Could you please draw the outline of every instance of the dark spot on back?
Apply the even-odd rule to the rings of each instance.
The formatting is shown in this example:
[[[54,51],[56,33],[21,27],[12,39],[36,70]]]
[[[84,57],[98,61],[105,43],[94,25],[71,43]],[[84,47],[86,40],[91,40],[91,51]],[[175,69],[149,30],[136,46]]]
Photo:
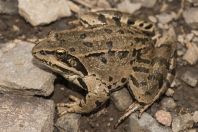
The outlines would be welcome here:
[[[141,23],[139,25],[140,27],[144,27],[142,26],[145,24]]]
[[[134,61],[134,59],[132,60],[130,60],[130,65],[133,65]]]
[[[66,41],[63,39],[59,39],[61,43],[65,43]]]
[[[96,57],[101,56],[105,54],[106,53],[103,52],[99,53],[94,53],[86,55],[85,57]]]
[[[133,57],[137,57],[137,59],[140,55],[141,57],[141,49],[136,50],[138,49],[134,49],[132,55]]]
[[[135,34],[134,31],[128,30],[127,29],[127,33],[129,33],[133,35]]]
[[[80,100],[79,106],[82,107],[82,104]]]
[[[127,57],[129,53],[128,51],[120,51],[118,52],[118,56],[121,60],[122,59]]]
[[[145,81],[141,81],[139,84],[142,86],[146,86],[147,84],[147,82]]]
[[[110,56],[115,56],[115,51],[113,51],[109,50],[108,53]]]
[[[139,84],[135,77],[134,78],[131,74],[130,77],[130,78],[135,86],[138,87],[139,87]]]
[[[130,46],[133,46],[134,44],[135,43],[131,42]]]
[[[147,59],[143,59],[140,57],[136,60],[139,64],[140,63],[150,64],[151,62],[151,61]]]
[[[84,45],[88,47],[93,47],[93,44],[90,42],[83,42]]]
[[[134,21],[130,19],[128,19],[127,22],[128,25],[134,25]]]
[[[133,67],[133,69],[136,73],[137,72],[149,73],[149,69],[148,69],[144,67]]]
[[[153,26],[154,25],[150,24],[146,26],[145,25],[145,29],[149,29],[153,27]]]
[[[122,83],[126,82],[127,79],[126,78],[122,78],[121,81]]]
[[[75,50],[75,48],[69,48],[70,53],[71,52],[74,52]]]
[[[176,70],[174,69],[173,69],[168,72],[172,74],[170,75],[175,75],[176,74]]]
[[[109,76],[109,82],[113,81],[113,77]]]
[[[98,20],[102,22],[102,23],[106,23],[106,19],[104,15],[100,14],[98,16]]]
[[[113,33],[112,32],[112,30],[110,29],[105,28],[104,31],[109,34]]]
[[[80,37],[81,39],[85,39],[86,38],[86,34],[85,33],[81,33],[83,34],[80,34]]]
[[[120,18],[118,17],[114,17],[112,18],[117,26],[121,26]]]
[[[110,51],[111,50],[113,46],[112,41],[108,41],[109,42],[106,42],[107,47]]]
[[[152,95],[151,91],[146,91],[145,94],[148,95]]]
[[[107,59],[105,57],[101,57],[100,61],[101,59],[101,63],[102,61],[105,65],[107,63]]]
[[[119,32],[117,33],[124,34],[124,31],[120,29],[121,30],[116,31]]]
[[[157,73],[157,71],[155,74],[151,74],[147,77],[149,81],[150,80],[163,80],[163,75],[161,73]]]

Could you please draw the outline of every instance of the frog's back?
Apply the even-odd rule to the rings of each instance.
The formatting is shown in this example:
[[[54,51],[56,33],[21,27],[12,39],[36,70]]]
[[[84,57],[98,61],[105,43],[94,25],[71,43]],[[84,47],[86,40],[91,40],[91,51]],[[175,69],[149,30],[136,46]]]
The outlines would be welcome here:
[[[153,49],[153,42],[150,37],[146,35],[141,31],[137,29],[131,27],[125,26],[119,27],[106,25],[101,27],[91,29],[87,29],[80,31],[76,32],[76,31],[65,32],[62,34],[68,37],[59,37],[60,43],[62,43],[62,46],[66,47],[72,56],[74,56],[79,59],[79,60],[84,66],[89,74],[94,74],[103,80],[106,84],[111,85],[115,85],[119,82],[124,83],[130,75],[133,68],[137,63],[139,61],[143,61],[140,63],[149,63],[149,60],[144,59],[140,60],[138,57],[143,48],[144,52]],[[57,34],[61,36],[61,33]],[[67,38],[64,41],[63,38]]]

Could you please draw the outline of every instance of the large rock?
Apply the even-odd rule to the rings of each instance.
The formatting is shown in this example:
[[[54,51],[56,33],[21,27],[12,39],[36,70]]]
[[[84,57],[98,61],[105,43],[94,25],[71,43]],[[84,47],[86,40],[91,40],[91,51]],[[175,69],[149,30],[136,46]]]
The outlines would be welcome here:
[[[72,113],[68,113],[62,116],[63,117],[58,118],[55,125],[56,125],[57,129],[59,129],[60,132],[78,132],[79,130],[79,122],[80,116],[81,115]]]
[[[190,114],[184,114],[186,115],[181,115],[177,117],[174,118],[172,124],[172,128],[173,132],[179,132],[187,129],[192,128],[194,123],[193,118]]]
[[[42,24],[47,24],[52,22],[62,17],[69,16],[71,15],[71,12],[68,6],[68,4],[66,0],[18,0],[19,5],[18,6],[19,10],[19,14],[24,17],[24,18],[34,26],[36,26]]]
[[[158,0],[131,0],[134,2],[138,2],[139,3],[140,2],[143,7],[145,7],[150,8],[154,6],[157,1]]]
[[[191,68],[192,69],[188,68],[188,71],[186,71],[182,74],[181,79],[186,83],[192,87],[196,87],[198,83],[198,72],[196,68],[195,69]]]
[[[130,117],[129,128],[130,126],[130,132],[171,132],[171,129],[168,127],[161,126],[152,116],[147,113],[143,113],[143,114],[140,119],[138,119],[137,114],[132,114]]]
[[[33,58],[31,52],[33,46],[35,46],[31,43],[22,41],[17,41],[11,42],[4,44],[4,47],[0,49],[0,92],[3,93],[8,93],[26,95],[39,95],[48,96],[52,93],[54,89],[53,85],[55,77],[54,75],[39,68],[32,63]]]
[[[187,24],[188,24],[192,27],[196,29],[198,29],[198,8],[190,8],[188,9],[183,12],[183,16]]]
[[[0,97],[0,131],[3,132],[53,132],[54,124],[53,125],[54,113],[54,105],[53,101],[34,97],[28,97],[5,95],[1,94]]]
[[[188,43],[187,46],[188,49],[187,50],[183,57],[184,61],[185,60],[192,65],[192,64],[196,64],[198,61],[198,44],[196,43]]]
[[[112,93],[111,96],[111,98],[113,102],[118,110],[123,111],[127,109],[132,103],[133,100],[132,99],[131,95],[130,95],[128,90],[125,88],[124,88],[120,90]]]
[[[128,0],[125,0],[123,1],[117,5],[118,9],[119,10],[125,12],[129,12],[127,13],[133,14],[133,13],[141,8],[141,3],[132,3]]]
[[[6,14],[15,14],[19,13],[17,12],[18,10],[17,5],[18,7],[18,3],[17,0],[0,0],[0,15],[1,13]]]

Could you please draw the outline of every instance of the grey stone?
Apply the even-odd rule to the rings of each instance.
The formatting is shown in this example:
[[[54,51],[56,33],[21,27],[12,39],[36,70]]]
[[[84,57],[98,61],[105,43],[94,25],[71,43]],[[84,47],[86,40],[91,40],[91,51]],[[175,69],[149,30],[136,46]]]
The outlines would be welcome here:
[[[185,20],[186,23],[190,25],[188,26],[190,26],[195,29],[198,29],[198,8],[190,8],[188,9],[183,12],[183,16]]]
[[[194,6],[198,6],[198,0],[191,0]]]
[[[177,54],[179,57],[184,55],[186,51],[186,50],[185,46],[179,43],[178,45],[177,43]]]
[[[177,132],[190,128],[192,128],[194,122],[192,117],[189,113],[187,114],[178,116],[174,118],[173,117],[172,128],[173,132]]]
[[[141,3],[132,3],[128,0],[125,0],[123,1],[117,5],[117,7],[120,11],[127,12],[131,14],[133,14],[133,13],[141,8]]]
[[[195,87],[197,85],[198,81],[198,73],[197,69],[190,69],[186,71],[185,71],[181,77],[182,80],[189,85],[193,87]]]
[[[173,110],[177,105],[173,99],[174,98],[166,97],[161,100],[161,105],[162,109],[167,110]]]
[[[194,122],[198,123],[198,111],[195,111],[193,115],[193,118]]]
[[[1,94],[0,97],[0,131],[3,132],[53,132],[54,106],[54,105],[53,101],[34,97],[28,97],[9,95],[5,95]]]
[[[121,111],[125,110],[130,106],[128,105],[132,104],[132,100],[131,96],[126,88],[124,88],[120,90],[112,93],[111,96],[111,98],[117,109]]]
[[[79,130],[79,123],[80,115],[78,114],[73,114],[69,113],[62,116],[63,117],[58,118],[55,125],[57,129],[61,132],[78,132]]]
[[[145,7],[150,8],[154,6],[157,1],[158,0],[131,0],[134,2],[140,2],[144,8]]]
[[[1,13],[6,14],[17,14],[18,12],[18,7],[17,9],[18,4],[17,0],[0,0],[0,15]]]
[[[174,91],[172,88],[168,88],[168,89],[165,94],[167,95],[165,96],[172,97],[174,93]]]
[[[145,114],[144,112],[140,119],[139,120],[136,113],[135,115],[135,113],[130,116],[129,126],[130,132],[140,132],[144,131],[148,132],[146,131],[153,132],[171,132],[171,129],[169,127],[161,126],[152,116],[145,112]]]
[[[169,23],[170,22],[175,18],[176,14],[174,13],[166,14],[168,13],[163,13],[155,16],[158,18],[158,19],[160,23],[165,24]]]
[[[54,89],[53,85],[55,77],[55,76],[48,72],[44,71],[44,70],[39,68],[32,63],[33,58],[31,54],[32,47],[35,46],[31,43],[22,41],[17,40],[19,41],[10,42],[6,44],[6,49],[5,47],[1,49],[2,53],[0,57],[0,92],[3,93],[8,93],[26,95],[39,95],[48,96],[52,93]]]
[[[42,24],[48,24],[62,17],[69,16],[71,15],[71,12],[68,6],[68,4],[66,0],[41,0],[43,1],[37,0],[18,0],[18,2],[19,14],[24,17],[24,18],[34,26],[36,26]]]
[[[188,63],[192,65],[197,63],[198,61],[198,44],[196,43],[187,43],[187,45],[186,45],[188,49],[187,50],[183,57],[183,59],[187,61]]]
[[[188,132],[197,132],[198,129],[190,129],[188,130],[186,131]]]

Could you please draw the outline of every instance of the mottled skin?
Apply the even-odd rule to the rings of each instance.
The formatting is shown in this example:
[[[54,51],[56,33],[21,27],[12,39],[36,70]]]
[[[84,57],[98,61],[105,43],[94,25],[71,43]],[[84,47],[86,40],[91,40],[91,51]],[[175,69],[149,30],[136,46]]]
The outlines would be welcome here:
[[[123,87],[123,85],[127,85],[133,96],[136,100],[126,111],[125,115],[121,117],[116,126],[133,112],[140,109],[140,113],[144,112],[147,108],[165,92],[172,80],[172,74],[174,70],[174,63],[175,45],[171,35],[164,35],[164,39],[158,47],[156,45],[156,41],[151,38],[154,32],[153,24],[139,20],[135,21],[131,19],[132,17],[127,14],[116,11],[99,11],[97,12],[92,12],[81,16],[81,21],[86,28],[76,29],[53,33],[46,39],[42,41],[33,48],[32,52],[35,58],[39,60],[55,71],[59,73],[67,79],[74,82],[88,91],[86,98],[81,100],[73,96],[69,97],[75,102],[63,104],[60,106],[66,106],[67,110],[63,114],[68,112],[83,113],[89,113],[102,104],[109,98],[111,91],[117,88]]]

